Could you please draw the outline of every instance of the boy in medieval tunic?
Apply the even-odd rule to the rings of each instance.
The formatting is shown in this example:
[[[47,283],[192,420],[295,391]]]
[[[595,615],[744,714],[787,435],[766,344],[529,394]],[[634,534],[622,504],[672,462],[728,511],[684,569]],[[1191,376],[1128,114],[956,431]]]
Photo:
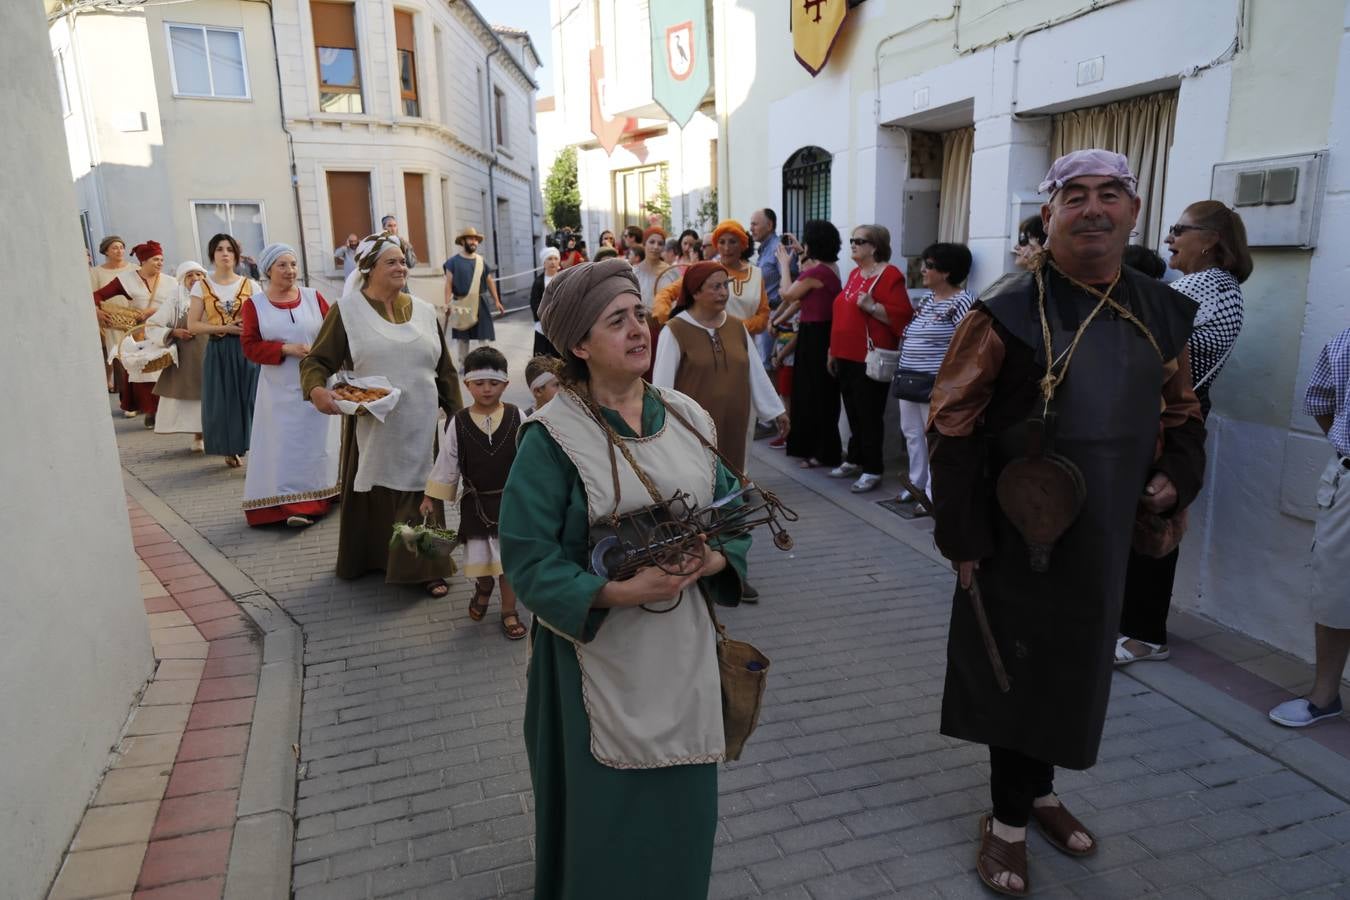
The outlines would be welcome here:
[[[498,533],[502,494],[516,453],[517,432],[523,417],[517,407],[500,399],[509,382],[506,357],[493,347],[480,347],[467,354],[463,379],[474,402],[448,419],[427,485],[421,512],[430,516],[437,501],[460,502],[459,542],[465,546],[465,575],[475,580],[475,592],[469,608],[470,619],[480,622],[486,614],[496,580],[501,590],[501,625],[507,639],[520,640],[528,634],[517,613],[515,594],[503,573]]]
[[[1125,156],[1097,149],[1072,152],[1056,161],[1040,188],[1051,195],[1042,211],[1050,248],[1031,270],[1004,279],[971,310],[958,327],[936,378],[929,420],[936,543],[959,573],[952,614],[940,732],[990,747],[992,813],[981,820],[977,872],[994,891],[1015,896],[1028,894],[1025,830],[1033,818],[1054,848],[1077,857],[1096,851],[1095,839],[1053,793],[1053,766],[1085,769],[1095,764],[1104,724],[1127,559],[1137,508],[1168,517],[1187,507],[1202,486],[1204,431],[1186,349],[1196,305],[1173,290],[1122,265],[1122,256],[1141,204]],[[1044,558],[1031,559],[1029,542],[1014,523],[1030,519],[1028,506],[1002,502],[1017,480],[999,480],[1038,461],[1073,475],[1082,507],[1062,519],[1066,529]],[[1046,411],[1054,415],[1054,436],[1041,448],[1033,438]],[[997,654],[987,651],[979,609],[984,609]],[[999,684],[996,657],[1005,665],[1008,684]]]

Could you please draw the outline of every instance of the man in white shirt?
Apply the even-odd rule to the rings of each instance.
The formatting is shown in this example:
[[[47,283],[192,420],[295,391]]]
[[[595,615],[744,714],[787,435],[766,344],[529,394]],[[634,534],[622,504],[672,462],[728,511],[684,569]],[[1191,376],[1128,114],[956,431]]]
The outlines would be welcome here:
[[[346,242],[335,249],[333,256],[335,265],[341,268],[345,279],[356,268],[356,252],[359,242],[359,238],[354,232],[347,236]]]

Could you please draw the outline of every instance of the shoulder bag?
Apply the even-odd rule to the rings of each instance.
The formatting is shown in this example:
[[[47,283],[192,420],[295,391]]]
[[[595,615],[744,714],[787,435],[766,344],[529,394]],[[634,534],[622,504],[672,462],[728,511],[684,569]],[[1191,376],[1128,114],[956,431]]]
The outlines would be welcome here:
[[[867,345],[867,351],[864,362],[867,377],[878,382],[891,383],[897,372],[900,354],[900,349],[890,350],[877,347],[870,334],[873,317],[859,308],[865,318],[864,322]],[[871,291],[885,272],[884,266],[882,272],[876,276],[861,296],[870,296]]]

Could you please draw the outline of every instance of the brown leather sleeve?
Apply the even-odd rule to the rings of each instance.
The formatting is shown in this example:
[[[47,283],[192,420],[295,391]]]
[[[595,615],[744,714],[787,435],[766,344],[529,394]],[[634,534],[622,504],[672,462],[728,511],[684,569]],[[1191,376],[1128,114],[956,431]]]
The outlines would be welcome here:
[[[1175,510],[1182,510],[1193,501],[1202,488],[1206,461],[1204,446],[1206,431],[1200,405],[1191,383],[1191,367],[1188,350],[1184,349],[1178,358],[1167,366],[1170,373],[1162,387],[1162,452],[1153,469],[1166,475],[1177,490],[1178,498]]]
[[[981,307],[976,307],[959,323],[940,368],[932,391],[928,429],[950,437],[964,437],[972,435],[980,418],[994,393],[994,387],[1005,358],[1005,345],[995,330],[993,317]]]

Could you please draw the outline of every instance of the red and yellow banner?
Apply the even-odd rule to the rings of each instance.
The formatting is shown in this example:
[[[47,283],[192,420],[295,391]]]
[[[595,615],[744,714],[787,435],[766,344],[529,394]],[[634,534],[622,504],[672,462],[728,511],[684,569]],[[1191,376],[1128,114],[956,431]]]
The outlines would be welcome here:
[[[797,60],[814,77],[825,67],[848,13],[847,0],[789,0],[791,7],[790,19],[794,53]]]

